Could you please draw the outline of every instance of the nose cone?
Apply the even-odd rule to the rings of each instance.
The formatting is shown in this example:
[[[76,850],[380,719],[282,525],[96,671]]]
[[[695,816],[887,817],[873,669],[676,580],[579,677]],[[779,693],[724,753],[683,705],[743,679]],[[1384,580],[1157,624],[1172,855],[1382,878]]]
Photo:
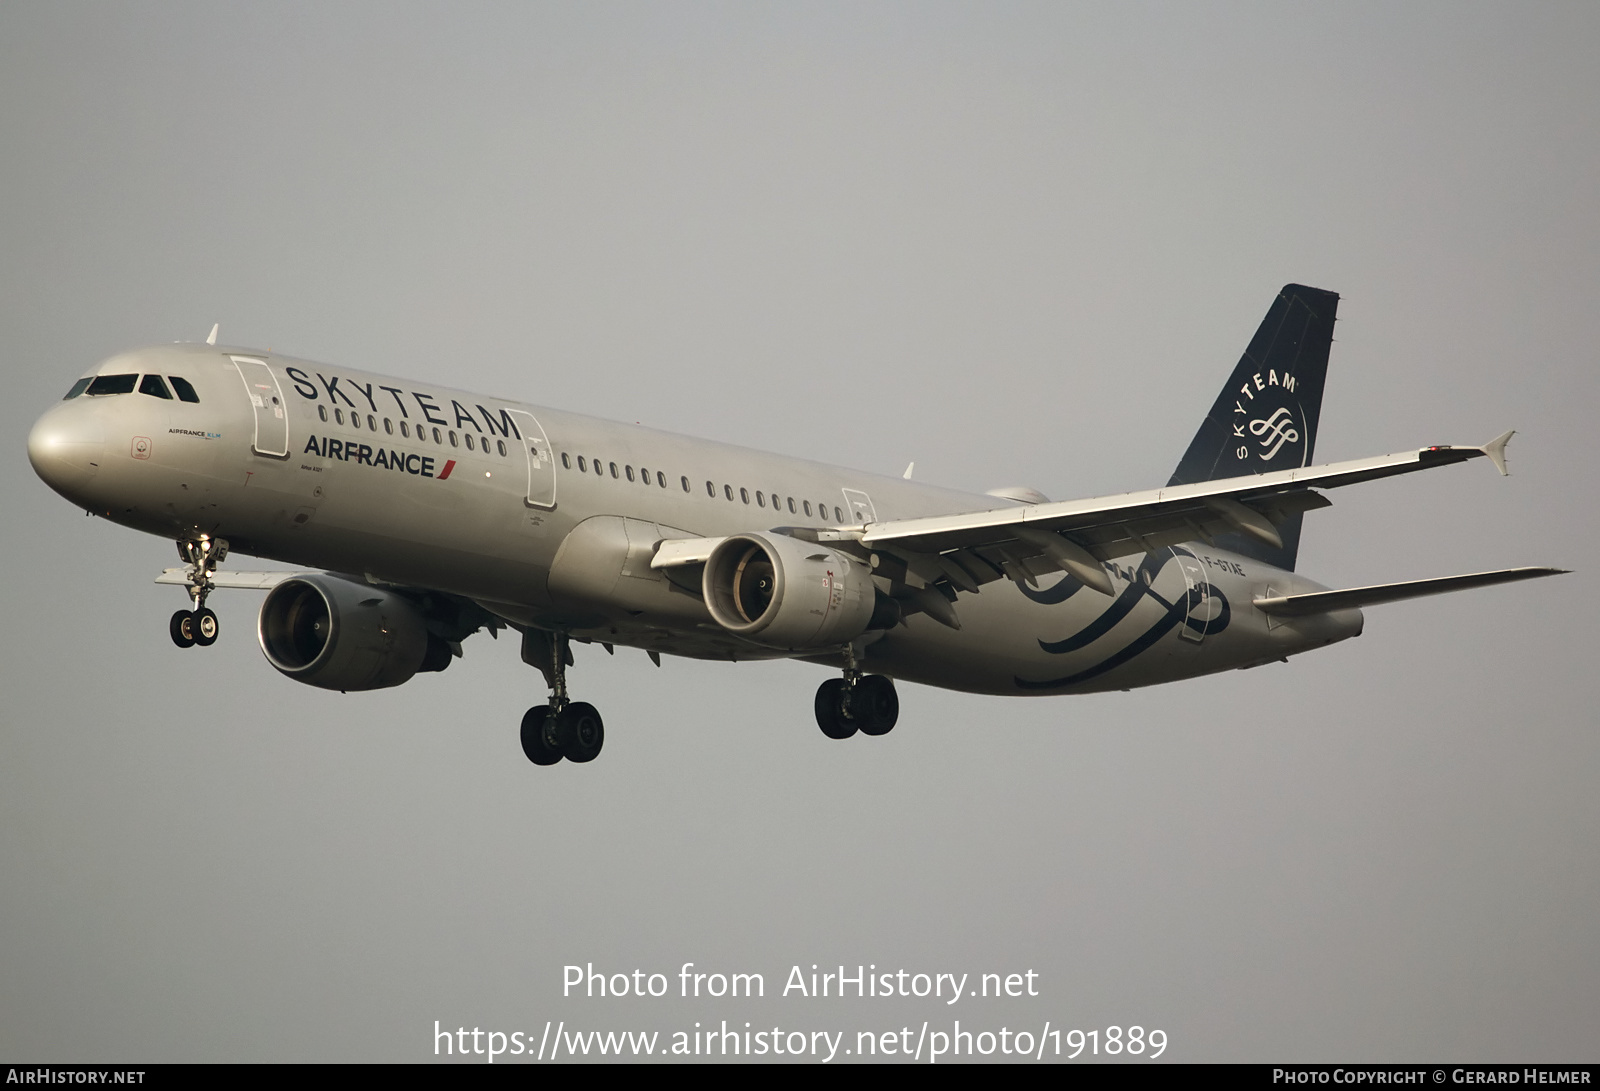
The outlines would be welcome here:
[[[69,499],[76,500],[84,487],[95,475],[104,459],[104,430],[96,414],[87,406],[70,403],[54,407],[39,418],[28,436],[29,459],[37,475],[53,489]]]

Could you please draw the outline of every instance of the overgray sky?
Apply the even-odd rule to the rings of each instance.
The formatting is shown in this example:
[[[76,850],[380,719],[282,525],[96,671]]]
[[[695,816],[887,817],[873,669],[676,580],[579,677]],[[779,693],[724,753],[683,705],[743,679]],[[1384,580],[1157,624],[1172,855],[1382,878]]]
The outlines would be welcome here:
[[[1600,743],[1593,695],[1600,252],[1600,9],[1584,4],[791,4],[285,5],[7,3],[0,10],[0,334],[5,653],[0,659],[0,1057],[14,1061],[431,1060],[434,1027],[692,1030],[694,1023],[810,1030],[993,1029],[1161,1027],[1177,1060],[1593,1060],[1600,987]],[[986,699],[903,685],[901,725],[886,739],[830,743],[811,720],[819,669],[801,664],[711,665],[580,647],[572,686],[606,715],[607,752],[589,767],[532,768],[519,753],[515,725],[544,690],[511,641],[473,637],[460,664],[391,691],[343,696],[296,685],[269,668],[252,638],[257,593],[218,592],[224,637],[209,653],[175,650],[164,631],[182,591],[152,584],[174,547],[77,513],[31,474],[25,433],[82,370],[119,349],[222,332],[225,340],[811,457],[975,489],[1022,482],[1060,500],[1162,484],[1280,285],[1294,280],[1343,294],[1317,453],[1322,462],[1518,431],[1506,480],[1481,463],[1343,490],[1307,521],[1300,570],[1336,587],[1533,563],[1577,569],[1558,579],[1370,608],[1364,637],[1284,664],[1147,690],[1080,698]],[[792,965],[1038,975],[1039,997],[996,1001],[806,1000],[778,995]],[[562,999],[563,965],[608,970],[762,972],[768,996],[753,1001]]]

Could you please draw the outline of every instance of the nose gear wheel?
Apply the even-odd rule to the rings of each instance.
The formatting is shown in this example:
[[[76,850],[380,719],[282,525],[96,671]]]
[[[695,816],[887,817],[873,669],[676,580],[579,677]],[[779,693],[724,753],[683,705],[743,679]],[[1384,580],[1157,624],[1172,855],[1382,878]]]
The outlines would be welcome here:
[[[180,558],[187,564],[188,592],[194,603],[194,610],[174,613],[169,624],[169,633],[175,645],[181,648],[196,646],[207,647],[215,643],[220,632],[220,624],[216,614],[206,606],[206,600],[215,587],[212,577],[221,561],[228,555],[227,540],[203,535],[196,539],[181,539],[176,542]]]

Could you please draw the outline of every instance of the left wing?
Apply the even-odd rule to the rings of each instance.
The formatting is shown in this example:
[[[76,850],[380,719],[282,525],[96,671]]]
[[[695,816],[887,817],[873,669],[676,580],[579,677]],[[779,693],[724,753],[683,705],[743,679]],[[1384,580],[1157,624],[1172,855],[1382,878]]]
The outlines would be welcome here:
[[[1111,583],[1100,562],[1228,532],[1241,532],[1281,546],[1275,525],[1296,512],[1330,505],[1313,487],[1327,489],[1487,457],[1505,474],[1504,450],[1511,431],[1482,446],[1438,446],[1378,457],[1097,498],[888,522],[817,532],[820,540],[852,540],[899,557],[927,584],[948,580],[955,589],[976,592],[981,584],[1005,577],[1024,583],[1055,568],[1068,571],[1086,585],[1110,595]]]

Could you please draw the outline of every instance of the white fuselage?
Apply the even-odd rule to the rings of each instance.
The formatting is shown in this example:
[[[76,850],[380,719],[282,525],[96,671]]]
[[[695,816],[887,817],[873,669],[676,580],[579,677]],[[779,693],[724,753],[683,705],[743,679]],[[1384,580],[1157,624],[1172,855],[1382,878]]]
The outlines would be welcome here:
[[[43,414],[29,439],[34,468],[55,490],[94,514],[172,540],[203,534],[226,538],[235,552],[469,598],[511,623],[669,654],[736,660],[790,655],[742,639],[716,625],[698,595],[648,563],[656,542],[786,528],[828,528],[1002,507],[1009,501],[439,387],[242,349],[181,344],[140,350],[107,360],[94,374],[180,377],[193,386],[198,402],[133,392],[71,398]],[[1354,609],[1295,619],[1270,619],[1252,606],[1253,598],[1322,590],[1305,578],[1197,542],[1106,563],[1114,594],[1110,598],[1062,574],[1039,578],[1035,587],[999,579],[959,598],[959,631],[919,613],[859,644],[864,668],[896,678],[965,691],[1014,695],[1130,688],[1271,661],[1360,633],[1362,615]],[[824,648],[803,657],[838,664],[839,648]]]

